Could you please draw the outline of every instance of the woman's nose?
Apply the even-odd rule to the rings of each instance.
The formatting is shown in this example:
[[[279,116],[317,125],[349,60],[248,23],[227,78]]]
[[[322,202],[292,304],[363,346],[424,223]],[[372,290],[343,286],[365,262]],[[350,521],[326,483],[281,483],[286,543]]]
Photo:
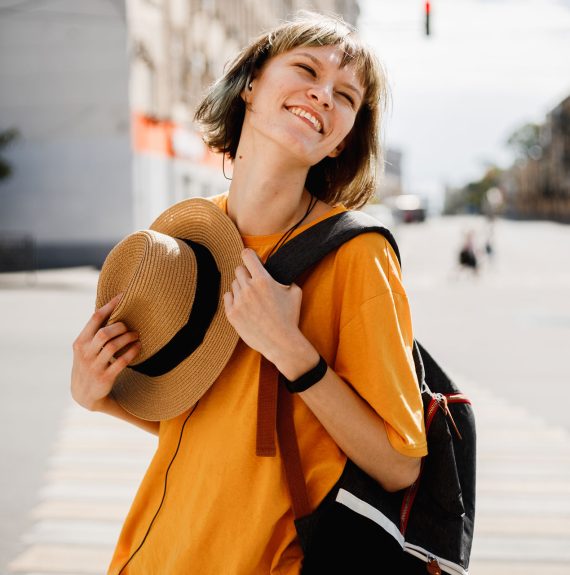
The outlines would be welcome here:
[[[329,85],[322,84],[312,86],[310,90],[310,96],[313,102],[320,104],[324,108],[328,109],[332,108],[333,104],[332,89]]]

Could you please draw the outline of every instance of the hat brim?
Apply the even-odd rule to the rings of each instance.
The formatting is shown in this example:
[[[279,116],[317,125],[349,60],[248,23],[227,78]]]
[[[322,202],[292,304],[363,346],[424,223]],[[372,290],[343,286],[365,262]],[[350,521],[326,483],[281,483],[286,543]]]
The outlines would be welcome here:
[[[206,392],[216,380],[229,360],[240,337],[226,318],[223,302],[223,294],[230,291],[236,268],[242,263],[241,254],[244,246],[238,230],[228,216],[209,200],[201,198],[193,198],[181,202],[164,211],[151,225],[150,229],[178,238],[192,240],[205,246],[213,256],[221,275],[218,306],[202,343],[194,352],[173,369],[161,376],[150,377],[128,368],[122,371],[115,383],[112,393],[116,400],[124,409],[142,419],[154,421],[170,419],[177,416],[192,407]]]

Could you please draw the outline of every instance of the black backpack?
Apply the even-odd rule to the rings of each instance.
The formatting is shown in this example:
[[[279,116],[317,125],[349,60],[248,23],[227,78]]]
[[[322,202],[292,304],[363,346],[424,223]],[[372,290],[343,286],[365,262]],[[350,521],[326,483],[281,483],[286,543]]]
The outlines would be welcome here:
[[[262,359],[260,382],[259,412],[276,410],[276,419],[260,415],[258,421],[258,455],[270,455],[276,452],[262,443],[276,428],[293,506],[297,532],[304,552],[303,575],[329,573],[386,573],[403,575],[447,573],[457,575],[467,575],[473,534],[475,505],[476,445],[475,422],[471,404],[421,345],[415,340],[413,352],[423,403],[429,455],[423,459],[419,479],[407,489],[394,493],[385,492],[377,482],[348,460],[341,478],[316,510],[310,510],[298,452],[290,396],[281,383],[272,393],[270,380],[277,377],[273,367]],[[327,254],[361,233],[378,232],[388,240],[400,260],[399,251],[392,234],[366,213],[347,211],[323,220],[289,241],[267,261],[266,268],[277,282],[289,285]]]

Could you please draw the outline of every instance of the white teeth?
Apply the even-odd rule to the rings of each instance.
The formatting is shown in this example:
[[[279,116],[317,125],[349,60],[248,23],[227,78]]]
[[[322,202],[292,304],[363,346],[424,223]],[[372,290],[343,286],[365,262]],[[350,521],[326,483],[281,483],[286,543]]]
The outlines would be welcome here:
[[[292,107],[289,111],[295,115],[308,119],[312,123],[316,130],[316,131],[320,132],[322,127],[320,122],[312,115],[308,112],[302,109],[297,107]]]

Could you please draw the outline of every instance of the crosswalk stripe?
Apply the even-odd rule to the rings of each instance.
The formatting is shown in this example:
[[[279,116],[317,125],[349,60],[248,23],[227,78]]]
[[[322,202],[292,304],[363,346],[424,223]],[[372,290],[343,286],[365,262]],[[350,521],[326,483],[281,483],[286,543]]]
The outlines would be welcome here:
[[[32,525],[22,538],[26,549],[8,565],[9,572],[30,575],[87,575],[106,572],[123,521],[156,446],[156,437],[107,416],[91,413],[73,404],[68,408],[50,460],[44,483],[39,492],[39,502],[31,512]]]
[[[461,387],[471,398],[474,404],[478,433],[478,465],[475,533],[470,570],[471,575],[529,575],[538,573],[552,575],[569,575],[570,569],[570,438],[565,429],[550,425],[522,408],[471,382],[461,382]]]
[[[97,547],[93,545],[85,546],[61,545],[33,545],[27,549],[9,565],[9,571],[16,573],[26,573],[30,575],[35,571],[53,575],[72,575],[89,575],[93,574],[100,575],[106,571],[109,561],[109,550],[108,546]]]

